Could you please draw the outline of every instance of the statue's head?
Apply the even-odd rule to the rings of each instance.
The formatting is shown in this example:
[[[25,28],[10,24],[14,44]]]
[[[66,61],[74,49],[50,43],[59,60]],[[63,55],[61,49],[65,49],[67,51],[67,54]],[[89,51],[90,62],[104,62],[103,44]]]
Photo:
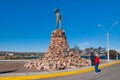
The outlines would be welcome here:
[[[58,8],[54,9],[55,14],[56,13],[59,13],[61,11],[59,10],[61,9]]]

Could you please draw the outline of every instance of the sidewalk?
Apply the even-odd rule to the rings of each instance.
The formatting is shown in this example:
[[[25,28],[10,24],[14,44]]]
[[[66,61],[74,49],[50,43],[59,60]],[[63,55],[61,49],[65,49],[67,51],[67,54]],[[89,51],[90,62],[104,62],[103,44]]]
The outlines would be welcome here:
[[[72,69],[61,70],[55,71],[51,71],[37,72],[31,72],[17,73],[7,73],[3,74],[5,73],[1,74],[0,75],[0,80],[11,80],[9,79],[15,80],[19,80],[34,79],[48,78],[52,77],[65,76],[74,74],[78,74],[92,71],[94,70],[94,67],[92,66],[87,66],[89,67],[84,67]],[[115,64],[120,63],[120,60],[116,61],[110,62],[109,63],[105,63],[100,65],[100,68],[104,68],[108,66],[114,65]]]

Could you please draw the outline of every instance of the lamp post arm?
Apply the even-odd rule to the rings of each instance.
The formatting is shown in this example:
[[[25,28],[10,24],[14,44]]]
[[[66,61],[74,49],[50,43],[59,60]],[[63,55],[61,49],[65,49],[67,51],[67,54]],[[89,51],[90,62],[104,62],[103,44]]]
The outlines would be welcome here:
[[[104,27],[102,25],[101,27],[105,33],[108,33]]]
[[[114,26],[118,24],[120,22],[116,21],[111,27],[109,30],[109,32],[110,34]]]
[[[106,29],[101,25],[99,23],[97,26],[101,28],[105,33],[107,33]]]

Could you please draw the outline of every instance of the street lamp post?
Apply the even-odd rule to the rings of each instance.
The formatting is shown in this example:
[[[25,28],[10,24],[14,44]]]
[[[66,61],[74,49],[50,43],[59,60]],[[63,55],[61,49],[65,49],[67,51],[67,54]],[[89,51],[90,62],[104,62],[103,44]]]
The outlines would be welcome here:
[[[106,30],[102,25],[98,25],[99,28],[100,26],[102,30],[106,33],[107,43],[107,59],[109,63],[109,52],[110,46],[109,42],[110,38],[109,39],[110,35],[109,37],[111,31],[116,24],[118,24],[118,22],[115,22],[111,27],[108,32],[107,30],[106,32]]]
[[[110,49],[109,44],[109,33],[105,33],[107,34],[107,56],[109,62],[109,47]]]

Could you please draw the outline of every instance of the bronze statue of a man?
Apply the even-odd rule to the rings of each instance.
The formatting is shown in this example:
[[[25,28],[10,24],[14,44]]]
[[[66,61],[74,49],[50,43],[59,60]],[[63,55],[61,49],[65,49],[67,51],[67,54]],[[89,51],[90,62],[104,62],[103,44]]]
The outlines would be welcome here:
[[[56,18],[56,28],[58,29],[62,29],[61,17],[60,10],[61,9],[56,8],[58,9],[54,9],[54,11]],[[61,28],[58,27],[59,25],[60,27]]]

